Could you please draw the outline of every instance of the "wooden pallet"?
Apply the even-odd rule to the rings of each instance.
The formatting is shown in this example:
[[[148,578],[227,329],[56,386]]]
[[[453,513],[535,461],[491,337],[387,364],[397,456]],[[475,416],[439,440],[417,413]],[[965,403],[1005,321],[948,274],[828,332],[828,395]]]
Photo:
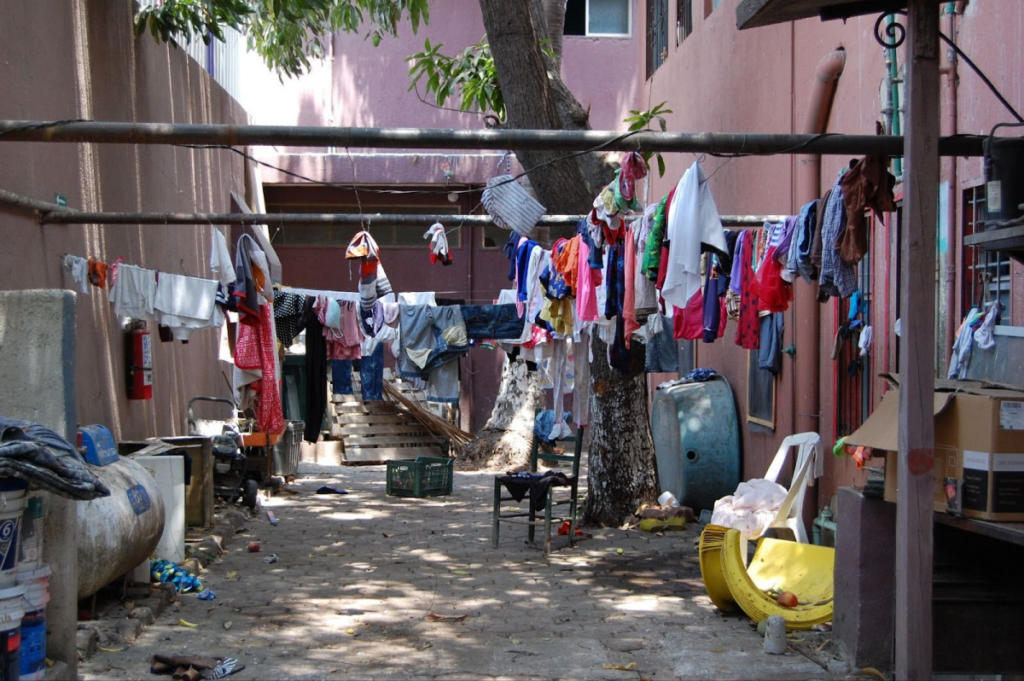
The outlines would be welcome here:
[[[363,402],[357,377],[353,376],[354,395],[334,395],[330,405],[332,430],[343,443],[343,464],[370,464],[381,463],[391,460],[411,460],[420,456],[447,457],[446,445],[432,435],[410,414],[393,403],[385,401]],[[407,382],[395,381],[395,385],[410,398],[425,403],[425,396],[422,391],[414,391]]]

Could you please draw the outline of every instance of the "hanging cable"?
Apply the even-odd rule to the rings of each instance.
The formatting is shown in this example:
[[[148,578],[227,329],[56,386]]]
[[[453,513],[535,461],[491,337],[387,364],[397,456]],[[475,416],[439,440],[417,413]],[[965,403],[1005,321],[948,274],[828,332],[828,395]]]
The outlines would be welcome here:
[[[953,40],[940,31],[938,36],[957,53],[978,76],[1010,113],[1016,118],[1018,122],[1024,123],[1024,119],[1006,99],[989,79],[975,63],[956,44]]]

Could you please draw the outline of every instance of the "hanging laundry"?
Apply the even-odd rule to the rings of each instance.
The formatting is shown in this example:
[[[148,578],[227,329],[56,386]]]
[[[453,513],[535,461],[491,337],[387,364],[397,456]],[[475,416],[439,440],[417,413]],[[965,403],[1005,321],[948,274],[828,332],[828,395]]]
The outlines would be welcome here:
[[[236,279],[236,274],[226,238],[220,230],[214,228],[212,232],[209,264],[210,268],[222,285],[229,287]]]
[[[62,259],[62,263],[64,267],[69,273],[76,284],[80,293],[88,295],[90,286],[89,275],[89,262],[84,258],[65,254]]]
[[[617,244],[608,248],[608,254],[605,272],[606,296],[604,311],[605,318],[609,320],[622,316],[625,296],[625,248],[623,244]]]
[[[253,237],[247,234],[243,234],[236,244],[235,267],[236,276],[234,284],[233,295],[235,299],[235,307],[239,314],[239,324],[260,324],[260,314],[259,309],[263,301],[260,291],[265,290],[266,280],[266,272],[259,267],[259,258],[263,253]]]
[[[107,288],[107,274],[108,266],[106,263],[94,258],[88,258],[89,281],[92,285],[102,289]]]
[[[669,306],[685,307],[693,295],[701,286],[700,255],[704,246],[721,253],[726,253],[727,247],[721,222],[707,179],[699,163],[695,162],[680,179],[668,212],[666,227],[666,239],[669,243],[669,260],[661,265],[667,270],[661,295]]]
[[[778,312],[766,315],[760,318],[758,358],[759,369],[768,371],[776,376],[781,372],[782,347],[784,328],[784,314]]]
[[[646,162],[641,155],[635,152],[628,152],[623,158],[621,162],[621,171],[618,177],[619,191],[623,199],[628,202],[634,201],[636,197],[635,185],[637,180],[642,179],[647,176],[648,170]]]
[[[896,211],[896,206],[893,191],[896,179],[888,170],[888,158],[883,156],[867,156],[851,164],[851,169],[842,177],[842,187],[846,217],[846,224],[838,246],[842,260],[851,264],[857,264],[867,252],[868,244],[867,226],[864,213],[869,209],[879,216],[884,212]]]
[[[705,254],[712,262],[707,268],[706,279],[703,296],[703,316],[702,339],[704,343],[712,343],[724,334],[727,321],[725,296],[728,286],[728,276],[721,273],[717,257],[710,254]]]
[[[830,297],[848,298],[857,288],[856,267],[840,258],[838,247],[846,224],[844,196],[842,186],[842,175],[835,182],[824,211],[824,221],[822,227],[822,262],[819,281],[819,302],[824,302]]]
[[[972,307],[962,323],[954,344],[947,374],[947,379],[957,379],[961,380],[966,379],[973,346],[975,326],[981,319],[982,315],[977,307]]]
[[[679,340],[696,340],[703,337],[703,330],[704,318],[703,314],[704,302],[702,291],[698,290],[693,295],[684,308],[673,307],[673,315],[674,339]]]
[[[730,289],[739,295],[739,317],[735,339],[735,343],[744,349],[755,350],[759,348],[760,340],[760,324],[758,316],[758,298],[751,285],[754,275],[752,264],[755,248],[753,232],[747,231],[741,234],[737,243],[736,256],[733,262],[733,271],[730,281]]]
[[[290,293],[278,290],[274,294],[273,306],[276,334],[277,338],[286,348],[291,346],[302,330],[301,321],[306,296],[299,294]]]
[[[366,326],[368,318],[372,317],[374,306],[377,300],[393,292],[390,282],[379,259],[379,247],[368,231],[359,231],[352,239],[346,249],[346,259],[361,261],[359,287],[361,316]]]
[[[650,228],[644,255],[642,270],[645,276],[652,281],[658,281],[661,267],[662,248],[665,237],[666,220],[668,211],[675,193],[674,187],[657,205],[650,223]]]
[[[496,226],[511,230],[520,235],[528,237],[532,236],[535,226],[547,209],[532,197],[511,175],[501,175],[490,179],[481,197],[481,201],[486,211],[494,220]]]
[[[360,359],[361,355],[361,345],[363,338],[361,329],[359,311],[353,301],[338,301],[319,295],[315,300],[314,307],[318,320],[323,328],[322,332],[326,343],[326,360]]]
[[[428,248],[431,265],[441,261],[443,266],[449,266],[452,262],[449,252],[449,247],[447,237],[443,225],[439,223],[434,223],[422,237],[429,240]]]
[[[142,320],[151,319],[153,315],[157,284],[155,271],[128,265],[121,265],[119,277],[109,292],[109,299],[113,306],[113,310],[116,315]]]
[[[224,316],[216,301],[219,285],[218,281],[165,273],[160,273],[154,300],[154,318],[159,324],[169,328],[175,340],[188,341],[194,330],[213,327],[218,329],[224,322]]]
[[[812,242],[810,256],[810,267],[817,275],[814,279],[820,279],[823,259],[823,233],[825,213],[829,198],[831,198],[832,188],[829,188],[818,201],[815,218],[815,224],[812,238]]]
[[[383,393],[384,345],[378,344],[372,353],[363,356],[360,363],[361,395],[363,402],[384,400]]]
[[[305,329],[306,411],[304,418],[304,441],[316,444],[319,438],[327,405],[326,375],[327,371],[327,346],[323,331],[323,327],[314,308],[315,298],[309,295],[306,299],[303,315]]]
[[[636,246],[636,241],[633,236],[632,229],[626,236],[624,244],[624,269],[623,278],[624,292],[621,312],[624,322],[625,346],[628,350],[631,346],[631,338],[633,334],[640,326],[636,317],[636,271],[637,267]]]
[[[673,319],[659,314],[651,314],[645,327],[647,341],[645,363],[645,373],[674,373],[679,371],[678,356],[678,347],[674,336]]]
[[[271,306],[267,303],[259,308],[259,324],[239,324],[236,343],[235,362],[238,368],[247,371],[255,371],[258,377],[248,386],[255,392],[256,406],[256,425],[262,433],[274,434],[282,432],[285,426],[279,388],[276,377],[276,351]],[[319,435],[319,421],[316,431]]]
[[[798,274],[805,282],[810,283],[818,277],[817,267],[811,262],[811,252],[814,239],[818,206],[818,201],[814,200],[803,206],[797,219],[795,232],[787,259],[787,264],[783,276],[787,281],[793,282]]]
[[[987,350],[995,347],[996,343],[993,336],[993,328],[998,322],[1001,315],[1002,305],[999,301],[994,301],[989,308],[982,323],[974,333],[974,341],[978,348],[983,350]]]
[[[646,275],[644,264],[649,243],[653,236],[651,230],[655,214],[660,204],[651,204],[646,209],[641,219],[635,223],[633,233],[635,244],[634,291],[634,306],[636,310],[655,310],[658,306],[658,294],[653,280]]]
[[[764,252],[760,255],[753,279],[748,284],[758,299],[758,311],[777,312],[783,312],[787,310],[793,297],[792,286],[781,277],[783,266],[779,261],[777,255],[784,235],[786,231],[786,222],[771,224],[766,223],[765,228],[768,234]]]

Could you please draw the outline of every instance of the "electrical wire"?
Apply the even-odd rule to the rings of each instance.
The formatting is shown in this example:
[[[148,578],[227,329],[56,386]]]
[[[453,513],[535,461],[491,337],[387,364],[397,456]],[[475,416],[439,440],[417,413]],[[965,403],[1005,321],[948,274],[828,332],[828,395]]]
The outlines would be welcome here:
[[[982,71],[958,45],[949,37],[940,31],[938,36],[957,53],[978,76],[1004,106],[1020,123],[1024,123],[1024,119],[1006,99],[990,80]]]

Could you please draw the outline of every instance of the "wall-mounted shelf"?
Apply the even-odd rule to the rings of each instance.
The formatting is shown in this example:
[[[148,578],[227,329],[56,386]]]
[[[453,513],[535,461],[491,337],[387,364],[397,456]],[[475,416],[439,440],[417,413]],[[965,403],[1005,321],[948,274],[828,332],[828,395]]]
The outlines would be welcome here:
[[[1009,226],[977,233],[964,238],[964,245],[975,246],[987,251],[1001,251],[1017,262],[1024,263],[1024,219],[1018,219]]]

